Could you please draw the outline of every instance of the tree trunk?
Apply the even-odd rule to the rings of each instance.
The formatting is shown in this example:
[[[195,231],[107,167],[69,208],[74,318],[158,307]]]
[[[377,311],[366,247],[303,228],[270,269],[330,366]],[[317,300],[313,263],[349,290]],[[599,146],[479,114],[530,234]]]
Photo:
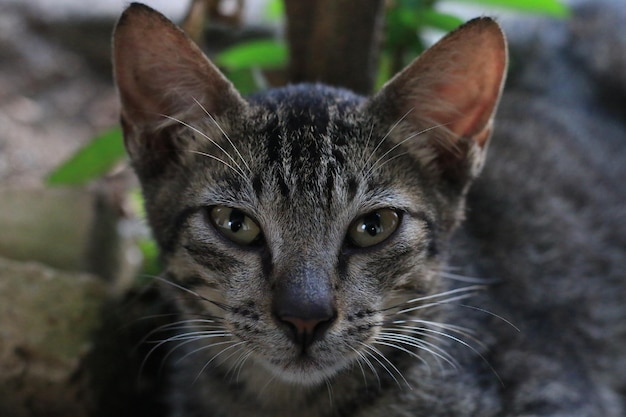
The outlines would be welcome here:
[[[289,76],[291,82],[319,82],[347,88],[362,94],[368,94],[372,92],[375,80],[381,43],[384,12],[384,0],[285,0],[285,7],[287,18],[287,38],[290,50],[290,59]]]

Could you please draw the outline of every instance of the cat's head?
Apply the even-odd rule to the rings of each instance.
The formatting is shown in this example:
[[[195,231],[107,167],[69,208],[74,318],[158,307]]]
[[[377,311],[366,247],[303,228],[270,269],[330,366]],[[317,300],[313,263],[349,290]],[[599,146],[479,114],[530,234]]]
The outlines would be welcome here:
[[[319,85],[300,85],[274,90],[245,99],[188,38],[167,19],[146,6],[133,4],[123,13],[114,36],[115,77],[122,101],[122,121],[127,149],[143,187],[149,219],[166,268],[165,278],[189,291],[171,286],[180,306],[200,333],[210,355],[222,354],[222,359],[246,357],[248,363],[259,363],[283,379],[304,384],[317,383],[369,355],[374,344],[384,339],[382,329],[404,319],[415,325],[431,316],[432,308],[412,308],[440,290],[437,270],[442,246],[462,216],[464,193],[482,166],[506,69],[506,45],[498,25],[488,18],[474,19],[436,44],[368,99],[343,90]],[[240,354],[223,354],[229,346]],[[411,351],[417,344],[402,346]]]

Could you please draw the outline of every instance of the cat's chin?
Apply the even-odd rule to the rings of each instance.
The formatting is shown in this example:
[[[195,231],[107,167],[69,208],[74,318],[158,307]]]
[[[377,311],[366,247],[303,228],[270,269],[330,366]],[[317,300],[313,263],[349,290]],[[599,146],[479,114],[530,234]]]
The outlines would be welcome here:
[[[309,358],[294,358],[292,361],[286,358],[280,363],[271,363],[265,360],[259,361],[265,369],[271,373],[276,378],[285,383],[303,386],[313,386],[322,384],[335,376],[350,365],[350,361],[345,359],[329,364],[321,364],[316,360]]]

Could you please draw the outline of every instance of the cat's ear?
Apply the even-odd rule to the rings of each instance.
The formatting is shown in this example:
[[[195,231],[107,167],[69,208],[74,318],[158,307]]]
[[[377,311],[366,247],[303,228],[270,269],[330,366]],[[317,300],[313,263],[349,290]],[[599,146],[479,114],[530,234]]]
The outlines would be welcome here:
[[[489,18],[477,18],[465,24],[439,41],[393,78],[367,103],[374,116],[390,127],[397,122],[401,135],[391,135],[406,145],[422,162],[446,178],[455,181],[465,182],[479,172],[487,145],[492,132],[494,114],[502,91],[507,65],[507,48],[505,38],[497,23]]]
[[[235,112],[246,104],[234,87],[206,57],[187,35],[157,11],[138,3],[132,3],[124,12],[117,23],[113,37],[113,52],[114,76],[122,104],[121,115],[127,149],[133,158],[143,158],[149,153],[171,153],[176,150],[176,140],[163,132],[172,127],[180,127],[184,124],[192,125],[199,120],[215,117],[227,112]]]

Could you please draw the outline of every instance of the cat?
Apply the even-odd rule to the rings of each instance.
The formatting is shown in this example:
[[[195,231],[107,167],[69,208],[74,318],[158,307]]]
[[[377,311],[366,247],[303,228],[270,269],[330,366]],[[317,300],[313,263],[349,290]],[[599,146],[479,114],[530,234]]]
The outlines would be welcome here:
[[[611,182],[615,179],[587,173],[595,163],[580,157],[576,148],[538,135],[508,142],[505,134],[490,144],[507,68],[507,44],[499,25],[487,17],[473,19],[435,44],[368,99],[339,88],[313,84],[287,86],[243,98],[183,32],[161,14],[135,2],[124,11],[114,31],[114,74],[122,106],[121,119],[127,151],[142,187],[148,218],[164,264],[159,291],[176,306],[179,318],[153,331],[168,333],[152,350],[164,348],[171,373],[170,416],[376,417],[385,416],[624,416],[623,362],[601,362],[618,356],[624,336],[624,311],[620,293],[589,281],[619,278],[615,251],[602,251],[593,241],[608,238],[583,208],[600,193],[620,201],[613,189],[587,187],[591,177]],[[557,177],[577,162],[580,173],[564,181]],[[514,113],[523,103],[502,109]],[[487,147],[492,155],[485,165]]]

